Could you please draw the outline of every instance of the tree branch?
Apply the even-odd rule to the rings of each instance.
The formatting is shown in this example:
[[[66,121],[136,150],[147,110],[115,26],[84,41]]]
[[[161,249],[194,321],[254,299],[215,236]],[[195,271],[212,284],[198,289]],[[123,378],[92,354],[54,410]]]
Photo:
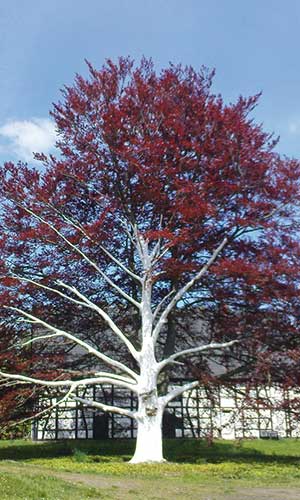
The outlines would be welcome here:
[[[52,411],[53,409],[61,404],[69,398],[72,392],[76,389],[76,385],[74,384],[64,396],[59,400],[54,403],[49,407],[29,417],[25,418],[20,421],[15,422],[12,426],[16,425],[20,425],[28,421],[37,419],[43,415],[48,413]],[[11,427],[11,425],[10,425],[6,427]]]
[[[105,321],[109,326],[114,333],[121,339],[128,349],[129,351],[136,360],[138,360],[139,356],[138,352],[133,345],[120,329],[114,322],[106,312],[101,308],[92,302],[74,287],[69,285],[65,283],[60,280],[59,279],[57,283],[79,297],[89,308],[95,310]]]
[[[159,363],[158,364],[158,368],[159,372],[167,365],[172,363],[179,357],[205,351],[208,350],[212,350],[223,349],[231,346],[241,341],[237,340],[232,340],[232,341],[221,343],[213,343],[215,342],[202,346],[198,346],[196,347],[183,350],[170,356]]]
[[[190,390],[199,386],[199,382],[198,381],[194,381],[181,386],[176,388],[172,390],[166,395],[159,398],[163,406],[166,406],[169,402],[185,392]]]
[[[132,370],[122,363],[113,359],[98,351],[84,341],[69,333],[59,329],[40,319],[18,308],[7,306],[5,308],[15,311],[28,318],[29,321],[43,326],[47,329],[54,332],[54,334],[48,335],[43,335],[36,337],[31,341],[42,340],[48,338],[52,338],[61,336],[67,338],[71,340],[82,347],[88,352],[106,363],[111,366],[129,374],[133,379],[138,380],[138,375]]]
[[[88,406],[100,409],[104,411],[105,412],[110,412],[119,414],[132,418],[136,418],[135,413],[129,410],[128,410],[114,406],[112,406],[104,404],[91,400],[71,395],[71,398]]]
[[[71,302],[81,306],[86,307],[95,311],[102,317],[109,326],[114,333],[121,339],[135,359],[138,359],[138,353],[133,345],[120,329],[103,309],[98,306],[91,301],[84,295],[80,292],[73,286],[70,286],[59,280],[56,282],[61,286],[67,289],[72,293],[78,296],[81,300],[79,301],[65,294],[56,288],[50,287],[31,279],[15,275],[13,275],[12,278],[31,283],[36,286],[56,294],[62,297]]]
[[[70,224],[89,240],[95,243],[95,242],[88,234],[84,229],[81,224],[77,222],[75,223],[73,219],[71,219],[62,212],[52,205],[44,201],[46,205],[52,209],[56,213],[60,215],[66,222]],[[105,246],[100,245],[100,249],[114,262],[131,277],[140,283],[142,282],[141,278],[128,268],[104,247]]]
[[[15,380],[20,383],[29,384],[33,384],[51,387],[64,387],[73,386],[76,382],[77,386],[82,385],[94,385],[100,383],[99,378],[93,378],[83,379],[79,381],[68,380],[54,381],[49,380],[45,380],[29,377],[24,375],[20,375],[12,374],[0,371],[0,377],[3,377],[4,379]]]
[[[172,289],[168,294],[164,296],[157,306],[153,314],[153,320],[155,320],[159,313],[163,305],[167,299],[177,291],[174,289]]]
[[[39,282],[26,277],[18,276],[20,275],[13,274],[10,278],[29,283],[30,283],[36,286],[56,294],[70,301],[71,302],[81,306],[88,307],[86,303],[81,301],[79,301],[65,294],[56,288],[50,287]]]
[[[18,206],[31,215],[47,226],[52,230],[76,252],[97,271],[108,284],[113,288],[126,300],[134,305],[138,309],[140,309],[140,304],[136,301],[123,290],[107,276],[101,268],[85,254],[82,250],[72,243],[52,224],[47,221],[42,217],[30,209],[17,202],[13,200]]]
[[[166,321],[169,314],[173,308],[177,303],[189,289],[193,287],[196,282],[201,279],[201,278],[207,271],[211,265],[212,265],[228,242],[228,238],[226,236],[221,243],[216,249],[208,261],[196,275],[178,291],[165,309],[161,315],[159,320],[153,332],[153,339],[154,343],[156,342],[159,334],[163,325]]]
[[[120,261],[115,257],[106,249],[101,244],[100,246],[101,250],[113,261],[123,270],[130,276],[134,279],[140,283],[142,283],[142,281],[141,277],[134,273],[128,268]]]
[[[137,381],[130,378],[125,377],[117,374],[115,374],[108,372],[96,371],[98,372],[94,372],[94,375],[98,377],[108,377],[112,379],[122,381],[128,384],[135,385],[137,385]],[[135,389],[131,389],[129,390],[133,390]]]
[[[0,376],[6,379],[16,380],[22,384],[33,384],[40,385],[48,387],[64,387],[71,386],[75,388],[81,386],[93,385],[100,384],[109,384],[124,387],[130,390],[130,391],[137,392],[137,388],[132,384],[127,383],[117,379],[103,376],[99,377],[83,379],[77,381],[71,380],[54,381],[38,379],[26,376],[7,373],[0,371]]]

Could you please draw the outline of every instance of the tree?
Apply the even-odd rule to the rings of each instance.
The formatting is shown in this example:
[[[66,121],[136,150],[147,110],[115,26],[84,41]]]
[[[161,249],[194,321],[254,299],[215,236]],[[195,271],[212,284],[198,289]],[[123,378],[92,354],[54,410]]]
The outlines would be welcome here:
[[[16,316],[33,326],[34,335],[21,334],[19,344],[24,346],[53,341],[55,347],[77,345],[93,359],[88,372],[63,374],[55,378],[0,371],[2,378],[64,391],[62,399],[72,399],[93,408],[125,415],[138,421],[137,444],[132,463],[163,460],[161,426],[163,412],[169,402],[187,390],[197,387],[207,370],[206,354],[222,362],[226,369],[223,374],[235,377],[247,366],[247,372],[268,374],[275,365],[297,366],[299,357],[297,325],[299,269],[296,263],[299,253],[297,234],[297,206],[299,199],[299,163],[279,156],[274,150],[276,141],[249,117],[260,96],[241,98],[234,104],[227,105],[210,91],[213,74],[204,69],[198,71],[173,65],[156,75],[152,62],[144,59],[137,68],[131,60],[121,58],[117,64],[108,61],[98,72],[89,64],[89,79],[77,76],[74,85],[63,90],[63,101],[54,106],[52,115],[56,122],[60,157],[36,155],[43,165],[43,170],[20,164],[6,163],[1,170],[2,296],[6,321]],[[131,411],[76,396],[76,388],[99,383],[108,383],[134,391],[138,401],[138,411]],[[161,374],[191,357],[199,361],[195,381],[178,388],[157,390]],[[171,323],[187,309],[204,317],[205,331],[185,336],[184,343],[175,350],[176,333]],[[118,355],[120,345],[128,352],[123,362]],[[86,322],[93,322],[92,334],[83,328]],[[235,365],[228,363],[230,353],[235,361]],[[62,308],[69,312],[63,318]],[[77,312],[82,318],[78,324]]]

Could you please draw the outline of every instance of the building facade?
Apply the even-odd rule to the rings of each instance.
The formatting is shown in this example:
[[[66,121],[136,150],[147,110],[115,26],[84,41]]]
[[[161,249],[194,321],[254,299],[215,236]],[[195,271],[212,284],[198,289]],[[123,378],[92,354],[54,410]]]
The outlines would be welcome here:
[[[211,391],[201,387],[187,392],[169,404],[165,413],[163,424],[163,433],[165,437],[175,438],[192,437],[197,438],[210,437],[227,439],[296,437],[300,436],[300,424],[297,413],[293,411],[291,402],[300,397],[300,390],[291,390],[287,391],[279,387],[260,387],[246,388],[242,386],[233,389],[220,386]],[[56,405],[47,415],[35,421],[32,430],[32,437],[34,440],[136,438],[136,427],[133,419],[115,414],[109,414],[90,408],[84,407],[73,400]],[[110,405],[115,405],[132,410],[136,409],[136,401],[133,394],[109,385],[104,385],[78,390],[78,396],[94,399]],[[55,405],[58,401],[49,394],[47,398],[40,402],[40,410],[46,405]],[[172,380],[172,386],[176,386],[187,382],[184,380]]]

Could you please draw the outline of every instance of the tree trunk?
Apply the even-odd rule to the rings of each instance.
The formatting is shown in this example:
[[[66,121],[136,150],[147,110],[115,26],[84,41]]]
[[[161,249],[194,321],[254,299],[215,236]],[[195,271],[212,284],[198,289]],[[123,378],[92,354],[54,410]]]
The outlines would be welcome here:
[[[163,357],[164,359],[169,357],[170,355],[174,354],[175,349],[176,335],[176,325],[174,315],[171,313],[168,318],[167,323],[167,335],[165,345],[164,344]],[[170,374],[169,370],[165,370],[160,373],[159,380],[159,395],[163,395],[167,394],[169,387],[170,378]]]
[[[160,462],[164,462],[162,446],[162,424],[163,408],[158,405],[158,400],[157,395],[151,396],[151,392],[148,397],[142,396],[139,400],[139,408],[137,420],[137,432],[136,447],[134,455],[130,462],[131,463]]]
[[[147,337],[144,341],[140,359],[140,376],[141,380],[138,398],[138,410],[136,418],[137,422],[137,437],[135,454],[129,463],[156,462],[163,462],[162,445],[162,418],[164,409],[164,405],[158,396],[157,383],[157,364],[154,351],[154,346],[151,338]]]

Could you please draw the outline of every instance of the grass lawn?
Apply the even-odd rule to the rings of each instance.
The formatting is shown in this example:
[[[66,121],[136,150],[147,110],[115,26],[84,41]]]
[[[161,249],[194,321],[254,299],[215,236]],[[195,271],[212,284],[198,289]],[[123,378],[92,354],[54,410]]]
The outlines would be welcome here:
[[[236,441],[216,441],[210,446],[203,440],[178,440],[165,440],[165,456],[170,462],[160,465],[131,465],[127,463],[133,452],[134,442],[130,440],[106,441],[70,441],[35,443],[28,441],[0,441],[0,499],[52,500],[101,498],[106,499],[147,499],[184,498],[202,500],[218,500],[222,498],[230,500],[262,499],[275,500],[300,500],[300,439],[285,439],[277,441],[252,440]]]

